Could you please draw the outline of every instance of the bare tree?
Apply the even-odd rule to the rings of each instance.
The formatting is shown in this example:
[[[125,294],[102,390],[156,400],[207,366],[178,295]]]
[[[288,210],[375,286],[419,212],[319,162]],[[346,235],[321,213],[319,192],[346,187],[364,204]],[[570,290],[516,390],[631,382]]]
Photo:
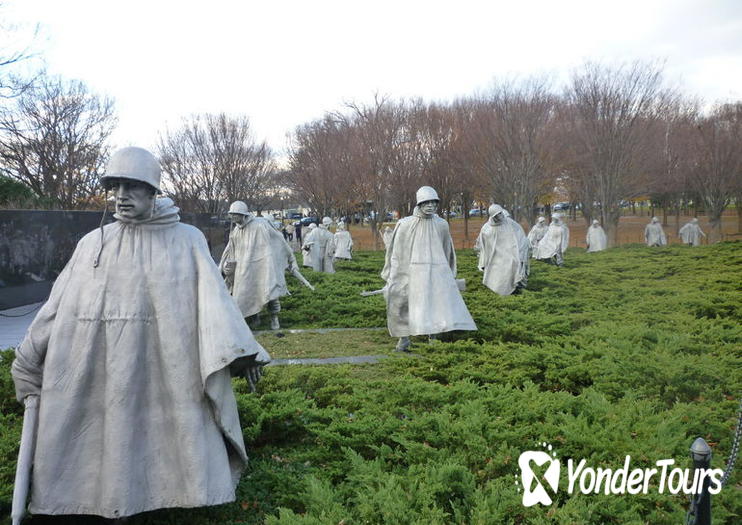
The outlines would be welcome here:
[[[46,199],[51,206],[67,209],[84,208],[98,190],[97,183],[108,153],[107,141],[117,121],[112,100],[92,94],[81,81],[65,81],[60,78],[41,75],[35,83],[4,107],[0,115],[0,169],[6,174],[28,185],[38,196]]]
[[[621,200],[639,196],[647,191],[647,175],[662,150],[656,147],[657,141],[652,139],[664,133],[664,117],[677,100],[677,94],[663,86],[662,69],[653,63],[635,62],[614,67],[588,63],[574,73],[565,95],[568,103],[564,115],[569,121],[571,132],[568,137],[575,149],[574,161],[577,167],[573,173],[581,186],[583,203],[590,205],[583,210],[588,220],[599,212],[608,237],[609,247],[616,244]],[[599,210],[590,209],[593,203],[599,204]]]
[[[160,138],[158,149],[165,176],[165,188],[185,209],[215,214],[222,212],[227,204],[236,200],[244,200],[251,209],[261,211],[267,202],[271,200],[276,168],[272,152],[265,142],[259,142],[254,138],[248,116],[231,116],[223,114],[194,115],[184,120],[180,128],[173,132],[167,131]]]
[[[38,53],[33,50],[39,30],[38,24],[32,28],[25,25],[12,23],[0,15],[0,55],[0,99],[11,98],[19,95],[35,81],[36,75],[25,77],[18,72],[19,67],[38,57]],[[0,4],[0,11],[5,7]]]
[[[712,230],[710,240],[721,241],[721,218],[723,212],[735,196],[739,196],[742,189],[742,102],[741,103],[717,105],[708,115],[699,117],[696,121],[693,137],[688,150],[687,167],[691,186],[703,202]]]
[[[490,178],[492,195],[494,199],[511,210],[515,220],[525,219],[531,224],[534,219],[534,208],[540,197],[549,192],[554,184],[553,155],[554,151],[551,128],[558,99],[552,92],[550,82],[545,77],[533,77],[518,81],[503,82],[495,86],[491,93],[475,101],[475,111],[470,132],[474,153],[473,158]]]

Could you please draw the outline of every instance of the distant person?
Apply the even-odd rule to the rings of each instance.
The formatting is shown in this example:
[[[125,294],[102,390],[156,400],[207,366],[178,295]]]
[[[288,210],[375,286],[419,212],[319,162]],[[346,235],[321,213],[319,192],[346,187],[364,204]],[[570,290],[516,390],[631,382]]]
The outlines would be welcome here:
[[[346,231],[345,222],[342,221],[338,223],[337,230],[335,234],[335,259],[341,259],[352,260],[352,255],[353,241],[350,232]]]
[[[536,222],[530,231],[528,235],[528,239],[531,245],[532,257],[536,258],[536,248],[539,242],[543,237],[548,229],[545,217],[539,216]]]
[[[500,295],[509,295],[526,286],[527,282],[529,266],[530,244],[521,226],[509,217],[506,211],[499,204],[493,204],[488,208],[489,219],[482,227],[475,245],[475,251],[479,252],[478,269],[484,273],[483,284],[493,291]]]
[[[650,222],[645,228],[644,236],[646,244],[651,247],[658,246],[663,246],[667,244],[666,236],[659,221],[658,217],[653,217]]]
[[[694,218],[684,225],[678,232],[681,239],[684,244],[688,244],[690,246],[699,246],[701,243],[701,236],[706,237],[705,233],[700,228],[698,218]]]
[[[535,258],[539,260],[544,260],[561,267],[563,264],[563,258],[569,244],[569,230],[562,220],[562,214],[557,212],[552,214],[552,220],[545,234],[537,245]]]
[[[603,228],[598,220],[593,220],[591,226],[588,228],[586,236],[587,252],[593,252],[602,251],[607,248],[607,237]]]
[[[399,338],[396,351],[409,351],[410,336],[427,335],[433,338],[439,333],[457,330],[477,330],[476,326],[463,300],[456,279],[456,256],[447,222],[436,214],[440,198],[432,187],[424,186],[416,192],[416,204],[412,216],[406,217],[397,222],[386,251],[385,264],[381,276],[386,283],[384,290],[387,306],[387,320],[390,336]]]
[[[302,242],[302,225],[300,221],[296,221],[294,224],[294,235],[298,244],[301,246]]]

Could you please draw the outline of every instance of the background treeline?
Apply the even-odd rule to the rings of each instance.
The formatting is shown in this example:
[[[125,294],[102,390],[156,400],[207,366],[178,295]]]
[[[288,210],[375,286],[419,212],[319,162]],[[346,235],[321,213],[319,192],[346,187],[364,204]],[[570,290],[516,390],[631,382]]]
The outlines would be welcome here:
[[[579,206],[586,221],[599,219],[614,242],[622,204],[640,197],[650,198],[655,206],[677,213],[690,202],[705,212],[718,237],[722,212],[733,201],[742,202],[742,102],[705,106],[665,86],[661,68],[655,64],[638,62],[616,66],[588,63],[573,72],[568,84],[560,86],[541,76],[498,83],[488,92],[447,103],[429,103],[419,99],[399,100],[377,97],[367,105],[348,104],[343,110],[297,128],[293,136],[285,182],[321,214],[340,213],[365,206],[381,211],[411,212],[415,190],[423,183],[438,189],[443,212],[459,206],[466,216],[473,201],[501,203],[518,220],[534,223],[536,205],[552,203],[560,193]]]
[[[495,201],[505,206],[517,220],[533,223],[537,205],[567,199],[580,207],[584,220],[600,219],[614,245],[621,206],[638,198],[648,198],[667,215],[692,204],[696,212],[706,212],[712,227],[712,240],[720,237],[721,215],[731,202],[742,202],[742,102],[703,104],[666,85],[660,63],[640,62],[611,65],[588,62],[573,71],[566,82],[557,83],[546,77],[529,77],[497,82],[486,92],[442,103],[377,95],[369,103],[351,103],[316,120],[300,125],[290,134],[286,154],[280,156],[254,134],[247,115],[197,114],[185,117],[177,127],[161,131],[155,150],[163,164],[165,190],[184,211],[223,214],[231,200],[242,199],[256,212],[305,206],[318,214],[340,216],[358,213],[383,220],[388,212],[410,213],[415,191],[422,183],[435,186],[441,198],[441,213],[460,208],[466,219],[471,205]],[[110,137],[117,123],[113,99],[90,92],[84,83],[38,73],[29,79],[12,76],[12,65],[27,58],[22,52],[3,54],[0,48],[0,206],[69,209],[101,208],[105,199],[97,182],[112,148]],[[742,225],[742,206],[737,208]]]

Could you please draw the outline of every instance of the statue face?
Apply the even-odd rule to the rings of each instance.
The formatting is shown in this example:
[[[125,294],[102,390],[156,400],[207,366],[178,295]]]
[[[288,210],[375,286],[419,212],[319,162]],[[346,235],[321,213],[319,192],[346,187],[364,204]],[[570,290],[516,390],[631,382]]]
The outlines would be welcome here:
[[[491,217],[493,218],[492,219],[495,224],[499,224],[502,223],[505,217],[504,213],[502,212],[500,212]]]
[[[144,182],[126,179],[112,180],[109,185],[115,198],[116,213],[122,217],[129,219],[138,220],[147,219],[151,217],[154,208],[155,194],[154,189]]]
[[[238,213],[229,213],[228,215],[231,222],[235,224],[243,224],[245,221],[246,216],[242,214]]]
[[[431,201],[426,201],[420,204],[419,207],[420,211],[427,217],[432,217],[437,211],[438,205],[438,201],[434,200],[429,200]]]

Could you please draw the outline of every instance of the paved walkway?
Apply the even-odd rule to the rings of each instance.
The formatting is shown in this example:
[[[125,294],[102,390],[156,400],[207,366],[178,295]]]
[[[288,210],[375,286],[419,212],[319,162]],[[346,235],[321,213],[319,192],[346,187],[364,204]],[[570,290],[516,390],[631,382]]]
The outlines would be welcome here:
[[[37,303],[0,311],[0,349],[15,348],[22,340],[28,328],[35,317],[37,312],[44,302]]]
[[[390,357],[386,355],[363,355],[361,356],[351,356],[326,358],[274,359],[266,366],[304,365],[318,365],[341,364],[376,364],[380,360]]]
[[[30,305],[0,311],[0,349],[15,348],[21,341],[39,309],[45,303],[41,302]],[[390,356],[384,355],[364,355],[360,356],[351,356],[324,358],[275,359],[267,366],[304,365],[358,364],[374,364]],[[386,328],[320,328],[316,329],[289,329],[274,331],[256,331],[255,334],[268,333],[282,333],[287,334],[316,333],[320,334],[333,332],[352,331],[386,330]]]
[[[368,331],[376,331],[385,330],[388,328],[382,327],[371,327],[369,328],[320,328],[298,329],[261,330],[254,330],[253,334],[259,335],[264,334],[290,334],[313,333],[322,334],[334,332]]]

